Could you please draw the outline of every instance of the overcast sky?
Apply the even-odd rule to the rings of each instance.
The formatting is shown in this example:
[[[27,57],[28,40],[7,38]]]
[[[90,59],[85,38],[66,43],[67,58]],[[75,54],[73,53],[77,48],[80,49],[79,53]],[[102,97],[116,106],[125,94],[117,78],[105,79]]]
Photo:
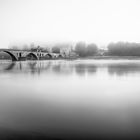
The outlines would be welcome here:
[[[84,41],[88,43],[93,42],[100,46],[105,45],[110,42],[123,41],[136,42],[140,42],[140,0],[0,0],[0,48],[7,48],[10,43],[17,42],[32,42],[36,41],[45,42],[70,41],[74,42],[79,41]]]

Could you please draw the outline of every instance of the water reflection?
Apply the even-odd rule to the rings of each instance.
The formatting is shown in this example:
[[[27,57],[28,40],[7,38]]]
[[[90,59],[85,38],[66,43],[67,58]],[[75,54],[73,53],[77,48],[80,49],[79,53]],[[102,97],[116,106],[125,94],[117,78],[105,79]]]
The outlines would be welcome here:
[[[85,64],[87,63],[83,64],[84,63],[80,64],[76,64],[75,66],[75,70],[78,75],[83,75],[87,73],[92,74],[96,73],[97,67],[94,63],[92,64]]]
[[[25,62],[12,62],[4,63],[0,65],[1,69],[0,73],[1,72],[2,73],[10,72],[8,73],[25,73],[25,74],[29,73],[33,74],[48,73],[65,74],[63,75],[72,74],[75,72],[79,75],[85,75],[83,74],[88,73],[92,74],[96,72],[96,70],[97,66],[94,64],[81,64],[73,62],[67,61],[34,61],[27,61]]]
[[[123,75],[128,74],[140,73],[140,63],[124,63],[120,64],[112,64],[108,66],[108,70],[109,74],[114,75],[115,74],[119,76]]]
[[[5,68],[3,69],[6,70],[12,70],[14,68],[15,64],[13,61],[12,63],[8,64],[9,65]]]
[[[2,62],[0,65],[0,115],[0,140],[2,135],[1,131],[5,131],[6,136],[11,135],[15,137],[12,132],[25,136],[29,135],[28,139],[33,139],[39,135],[46,138],[73,139],[77,137],[80,139],[93,139],[94,136],[114,136],[112,135],[121,136],[135,136],[140,134],[140,91],[139,84],[140,80],[139,76],[140,72],[140,61],[97,61],[93,60],[87,61],[83,60],[67,61],[63,60],[53,61],[38,61],[12,62]],[[20,136],[16,139],[21,139]]]
[[[118,62],[116,63],[115,61],[110,63],[109,61],[106,61],[106,63],[101,63],[99,59],[99,61],[92,61],[91,63],[87,62],[79,61],[64,61],[60,60],[62,61],[35,61],[17,62],[13,62],[1,63],[0,68],[0,73],[8,73],[6,72],[13,73],[22,73],[26,74],[28,73],[35,74],[48,73],[46,74],[52,73],[65,75],[69,75],[75,73],[78,75],[83,76],[85,76],[86,73],[91,75],[95,74],[101,70],[108,73],[110,75],[115,75],[122,76],[128,74],[140,73],[140,61],[131,62],[125,61]]]

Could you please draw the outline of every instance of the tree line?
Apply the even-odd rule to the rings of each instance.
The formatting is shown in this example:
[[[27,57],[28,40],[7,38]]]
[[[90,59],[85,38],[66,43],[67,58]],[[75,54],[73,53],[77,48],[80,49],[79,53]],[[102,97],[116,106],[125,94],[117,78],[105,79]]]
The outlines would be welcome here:
[[[134,43],[122,42],[119,42],[115,43],[110,43],[108,46],[108,50],[107,55],[116,56],[140,56],[140,43]]]
[[[71,45],[71,51],[78,55],[80,57],[97,56],[129,56],[140,56],[140,43],[136,43],[124,42],[111,43],[107,45],[106,49],[100,49],[95,43],[87,44],[84,42],[78,42],[73,46]],[[35,45],[31,44],[30,47],[26,45],[23,46],[22,50],[38,51],[36,50],[39,49],[42,51],[46,52],[50,52],[50,50],[48,46],[46,47],[36,46],[35,48]],[[58,44],[60,45],[55,45],[51,47],[51,52],[56,53],[60,53],[62,47],[69,47],[70,45],[62,44]],[[18,47],[13,46],[13,49],[17,49]]]
[[[75,47],[75,51],[80,57],[93,56],[102,56],[100,55],[105,56],[140,56],[140,43],[136,43],[124,42],[111,43],[107,45],[107,48],[103,50],[99,49],[97,45],[93,43],[94,44],[90,44],[86,45],[86,44],[82,42],[78,42],[80,43],[77,43]]]

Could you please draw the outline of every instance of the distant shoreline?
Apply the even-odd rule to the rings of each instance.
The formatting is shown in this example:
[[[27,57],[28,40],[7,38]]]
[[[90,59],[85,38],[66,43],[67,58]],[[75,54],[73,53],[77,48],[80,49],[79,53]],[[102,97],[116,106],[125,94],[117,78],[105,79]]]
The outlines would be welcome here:
[[[109,59],[110,60],[111,59],[116,60],[121,59],[125,59],[136,60],[134,59],[138,60],[137,59],[139,60],[140,58],[140,56],[90,56],[92,57],[87,57],[81,58],[81,57],[78,59],[98,59],[96,60],[100,59],[98,60],[102,59],[106,59],[104,60]]]
[[[120,59],[127,60],[125,59],[130,60],[140,60],[140,56],[87,56],[89,57],[84,57],[70,58],[66,58],[52,59],[43,59],[39,61],[52,60],[122,60]],[[0,59],[0,61],[11,61],[11,59]],[[25,61],[29,61],[27,60],[22,60]],[[35,61],[34,59],[33,61]]]

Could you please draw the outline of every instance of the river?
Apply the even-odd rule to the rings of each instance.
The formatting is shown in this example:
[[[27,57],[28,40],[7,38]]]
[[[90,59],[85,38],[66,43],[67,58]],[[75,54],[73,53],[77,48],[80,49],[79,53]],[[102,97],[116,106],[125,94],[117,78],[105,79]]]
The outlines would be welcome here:
[[[27,61],[19,62],[1,61],[0,66],[0,136],[6,138],[11,136],[15,137],[26,136],[26,138],[36,137],[40,137],[41,136],[54,139],[56,138],[63,139],[85,138],[102,137],[125,137],[140,136],[140,60],[72,60],[74,61],[66,60],[48,60],[46,61]]]

